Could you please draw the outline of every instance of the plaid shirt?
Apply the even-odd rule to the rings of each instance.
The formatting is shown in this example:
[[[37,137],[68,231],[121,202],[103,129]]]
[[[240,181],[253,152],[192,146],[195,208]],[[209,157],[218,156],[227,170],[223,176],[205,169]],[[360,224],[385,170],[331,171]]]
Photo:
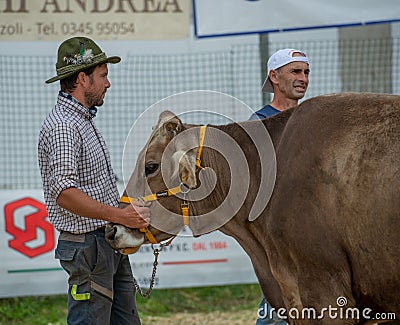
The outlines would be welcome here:
[[[56,229],[78,234],[89,232],[105,225],[107,221],[87,218],[74,214],[59,206],[56,201],[60,193],[65,189],[74,187],[79,189],[97,201],[109,205],[118,206],[119,195],[116,183],[116,177],[111,166],[110,156],[104,140],[95,126],[88,109],[71,97],[60,92],[57,99],[57,103],[45,120],[39,134],[38,153],[39,164],[43,185],[45,202],[50,221]]]

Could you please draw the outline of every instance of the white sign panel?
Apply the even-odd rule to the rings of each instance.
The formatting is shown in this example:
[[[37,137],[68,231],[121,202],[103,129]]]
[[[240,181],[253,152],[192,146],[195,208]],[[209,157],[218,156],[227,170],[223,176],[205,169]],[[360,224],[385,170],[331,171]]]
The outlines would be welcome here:
[[[338,0],[332,1],[310,0],[305,1],[289,0],[211,0],[193,0],[195,35],[200,38],[205,37],[224,36],[295,30],[314,28],[321,28],[345,26],[400,21],[400,5],[398,0]]]
[[[60,266],[59,262],[54,257],[54,250],[57,244],[58,234],[48,220],[41,190],[2,190],[0,194],[1,209],[0,219],[0,297],[59,294],[67,293],[67,274]],[[172,243],[169,247],[164,248],[159,257],[157,274],[155,280],[155,288],[171,288],[257,282],[250,260],[235,240],[218,232],[196,238],[190,237],[188,232],[183,232]],[[133,272],[139,284],[146,287],[150,281],[154,256],[150,245],[144,245],[136,254],[130,255],[130,259]]]

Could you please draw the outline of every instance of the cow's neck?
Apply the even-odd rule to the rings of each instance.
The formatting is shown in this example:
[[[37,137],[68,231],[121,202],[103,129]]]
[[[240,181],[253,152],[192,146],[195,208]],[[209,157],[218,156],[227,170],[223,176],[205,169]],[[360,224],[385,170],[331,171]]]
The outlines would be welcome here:
[[[206,211],[213,211],[224,202],[225,198],[231,195],[233,181],[232,178],[239,179],[243,184],[247,181],[241,178],[249,176],[249,186],[241,188],[244,193],[245,199],[235,217],[230,220],[242,223],[248,223],[248,217],[256,196],[259,190],[261,172],[265,171],[264,167],[269,159],[273,160],[274,157],[265,156],[268,151],[264,152],[264,155],[260,160],[259,153],[260,148],[265,146],[267,139],[263,138],[269,136],[272,141],[271,154],[275,155],[274,151],[279,147],[281,136],[292,113],[295,108],[285,111],[271,118],[259,121],[248,121],[219,126],[208,126],[206,136],[206,142],[202,152],[201,160],[204,167],[208,167],[214,171],[217,178],[217,182],[215,190],[204,200],[195,203],[196,215],[204,215]],[[237,144],[240,148],[240,156],[235,152],[230,155],[230,161],[225,147],[231,147],[233,143]],[[212,132],[212,128],[223,132]],[[237,160],[246,160],[238,164]],[[252,138],[248,135],[253,131]],[[255,145],[255,141],[262,142]],[[239,195],[240,199],[243,195]]]
[[[247,197],[237,213],[227,222],[221,217],[221,213],[206,214],[211,210],[216,210],[219,206],[223,204],[225,197],[229,195],[229,180],[233,177],[239,177],[241,171],[230,169],[232,162],[225,161],[218,151],[205,147],[203,151],[202,160],[203,166],[210,167],[216,172],[217,178],[217,185],[215,191],[205,200],[200,201],[194,204],[194,214],[199,216],[207,214],[208,217],[202,220],[200,216],[195,222],[199,228],[197,233],[202,233],[201,228],[206,225],[224,223],[219,229],[226,234],[235,238],[251,258],[253,265],[262,288],[270,288],[272,296],[280,297],[278,288],[269,268],[268,259],[266,252],[266,247],[268,239],[267,232],[265,226],[267,219],[267,207],[264,211],[255,221],[248,221],[248,217],[259,187],[260,180],[261,164],[260,159],[258,159],[256,148],[251,139],[242,128],[254,128],[261,123],[266,127],[271,138],[274,148],[278,148],[281,135],[285,128],[287,122],[291,115],[292,110],[288,110],[277,116],[263,121],[248,121],[237,124],[231,124],[223,126],[214,126],[218,129],[233,138],[235,142],[239,144],[247,160],[248,166],[250,173],[250,183],[248,191],[245,188]],[[223,143],[223,139],[213,139],[215,148],[218,148],[218,143]],[[281,303],[277,297],[276,305]]]
[[[237,222],[249,224],[248,217],[260,188],[260,181],[261,173],[266,171],[265,165],[270,161],[274,160],[275,151],[279,146],[280,138],[292,113],[293,108],[268,119],[217,126],[209,126],[206,132],[205,141],[201,157],[201,163],[203,167],[207,167],[214,171],[217,179],[215,190],[204,199],[193,203],[194,215],[201,216],[206,215],[210,217],[203,220],[199,217],[195,226],[206,227],[213,217],[218,218],[217,214],[213,216],[209,213],[213,211],[221,213],[218,207],[230,200],[232,204],[232,210],[223,210],[224,214],[232,214],[234,210],[235,217],[231,219],[230,223]],[[268,136],[272,141],[271,152],[263,152],[264,156],[260,158],[259,153],[268,141]],[[237,189],[237,183],[245,185],[239,187],[240,193],[235,196],[232,189]],[[236,205],[236,200],[240,202],[239,209]],[[258,219],[262,219],[266,215],[261,215]],[[197,229],[198,234],[205,233]],[[235,150],[230,148],[238,146]],[[274,156],[265,156],[269,154]]]

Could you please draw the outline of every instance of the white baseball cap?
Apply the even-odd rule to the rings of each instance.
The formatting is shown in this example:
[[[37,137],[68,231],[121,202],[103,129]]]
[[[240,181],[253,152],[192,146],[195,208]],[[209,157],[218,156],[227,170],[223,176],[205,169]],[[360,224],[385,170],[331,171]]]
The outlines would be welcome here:
[[[271,82],[269,78],[269,74],[271,70],[275,70],[283,66],[293,62],[304,62],[309,64],[308,58],[305,52],[299,50],[293,49],[281,49],[276,52],[269,58],[267,66],[267,75],[262,87],[262,92],[273,92],[273,87]],[[298,53],[302,56],[293,56],[295,53]]]

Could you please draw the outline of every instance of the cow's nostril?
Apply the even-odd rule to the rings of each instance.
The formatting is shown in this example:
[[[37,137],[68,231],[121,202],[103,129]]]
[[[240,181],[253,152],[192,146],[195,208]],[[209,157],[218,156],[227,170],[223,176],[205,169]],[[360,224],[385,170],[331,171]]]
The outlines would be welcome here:
[[[106,234],[106,238],[109,240],[114,240],[115,238],[116,233],[117,231],[117,227],[113,226],[114,227],[110,227],[112,228],[108,230]]]

